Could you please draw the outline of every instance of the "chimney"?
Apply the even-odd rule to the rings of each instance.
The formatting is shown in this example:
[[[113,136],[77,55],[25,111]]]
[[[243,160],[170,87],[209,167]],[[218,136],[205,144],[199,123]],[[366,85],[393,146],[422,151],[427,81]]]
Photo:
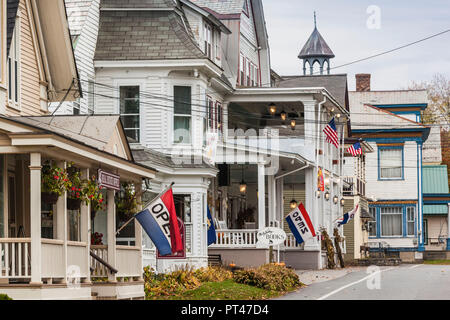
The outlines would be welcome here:
[[[356,91],[361,92],[370,91],[371,74],[356,74]]]

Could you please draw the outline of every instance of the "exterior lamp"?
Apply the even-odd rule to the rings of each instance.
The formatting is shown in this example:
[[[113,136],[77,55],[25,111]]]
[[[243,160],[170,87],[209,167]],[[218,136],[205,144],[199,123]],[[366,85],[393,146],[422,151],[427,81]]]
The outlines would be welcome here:
[[[269,111],[272,116],[274,116],[276,112],[276,105],[273,103],[272,102],[269,106]]]
[[[287,115],[285,111],[282,111],[280,115],[282,121],[286,121]]]
[[[316,195],[318,199],[319,197],[320,199],[321,193],[320,191],[316,191]]]
[[[292,189],[293,199],[290,203],[290,208],[293,209],[297,208],[298,204],[294,197],[295,195],[294,190],[294,186],[292,183]]]
[[[341,117],[341,114],[336,114],[336,117],[339,118]]]
[[[242,182],[241,180],[239,191],[240,189],[240,193],[245,194],[247,189],[247,186],[244,180],[244,169],[242,165]]]
[[[290,125],[291,125],[291,129],[294,130],[295,130],[296,126],[296,121],[293,119],[292,118]]]
[[[330,194],[327,190],[327,193],[326,191],[324,196],[327,201],[330,199]]]
[[[345,200],[343,197],[340,201],[341,206],[343,207],[345,204]]]
[[[335,196],[333,198],[333,203],[336,204],[338,203],[338,198],[339,197]]]

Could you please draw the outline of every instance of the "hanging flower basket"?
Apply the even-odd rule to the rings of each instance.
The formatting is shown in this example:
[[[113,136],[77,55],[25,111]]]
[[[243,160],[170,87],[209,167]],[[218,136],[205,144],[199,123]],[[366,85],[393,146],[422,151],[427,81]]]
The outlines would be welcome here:
[[[41,195],[41,200],[42,202],[47,204],[52,205],[56,204],[59,197],[60,196],[56,193],[42,192]]]
[[[120,222],[124,222],[128,221],[137,211],[138,204],[137,197],[135,190],[133,185],[124,182],[121,186],[121,191],[116,194],[115,199],[117,216]]]
[[[79,210],[81,207],[81,199],[77,199],[69,198],[67,200],[67,209],[70,210]]]

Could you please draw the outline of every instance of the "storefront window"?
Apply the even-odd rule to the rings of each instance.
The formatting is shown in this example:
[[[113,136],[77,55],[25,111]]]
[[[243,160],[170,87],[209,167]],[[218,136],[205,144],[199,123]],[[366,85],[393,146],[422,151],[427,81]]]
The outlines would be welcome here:
[[[174,194],[174,199],[177,216],[182,219],[184,223],[191,223],[191,195],[183,194]]]

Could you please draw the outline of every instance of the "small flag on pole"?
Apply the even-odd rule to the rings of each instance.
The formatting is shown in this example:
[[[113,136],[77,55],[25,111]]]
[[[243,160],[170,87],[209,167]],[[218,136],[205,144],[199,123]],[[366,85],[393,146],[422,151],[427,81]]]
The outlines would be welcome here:
[[[326,141],[332,144],[337,148],[339,148],[339,144],[338,135],[335,123],[335,121],[334,116],[331,121],[328,124],[323,131],[325,133],[326,137]]]
[[[208,246],[215,243],[217,239],[216,238],[216,233],[213,221],[209,207],[208,205],[207,210],[207,222],[208,228],[207,232]]]
[[[349,153],[353,156],[355,157],[359,155],[362,155],[362,150],[361,146],[359,142],[356,143],[348,148],[347,151]]]
[[[287,223],[295,238],[298,244],[300,244],[307,240],[315,237],[316,233],[309,216],[307,212],[302,203],[285,218]]]
[[[164,256],[174,254],[183,250],[183,245],[175,209],[172,188],[170,189],[150,203],[143,211],[135,215],[135,217],[149,236],[157,248],[161,256]]]
[[[343,217],[337,220],[338,227],[339,226],[346,224],[352,219],[353,219],[358,209],[359,205],[356,205],[356,206],[352,211],[345,213]]]

